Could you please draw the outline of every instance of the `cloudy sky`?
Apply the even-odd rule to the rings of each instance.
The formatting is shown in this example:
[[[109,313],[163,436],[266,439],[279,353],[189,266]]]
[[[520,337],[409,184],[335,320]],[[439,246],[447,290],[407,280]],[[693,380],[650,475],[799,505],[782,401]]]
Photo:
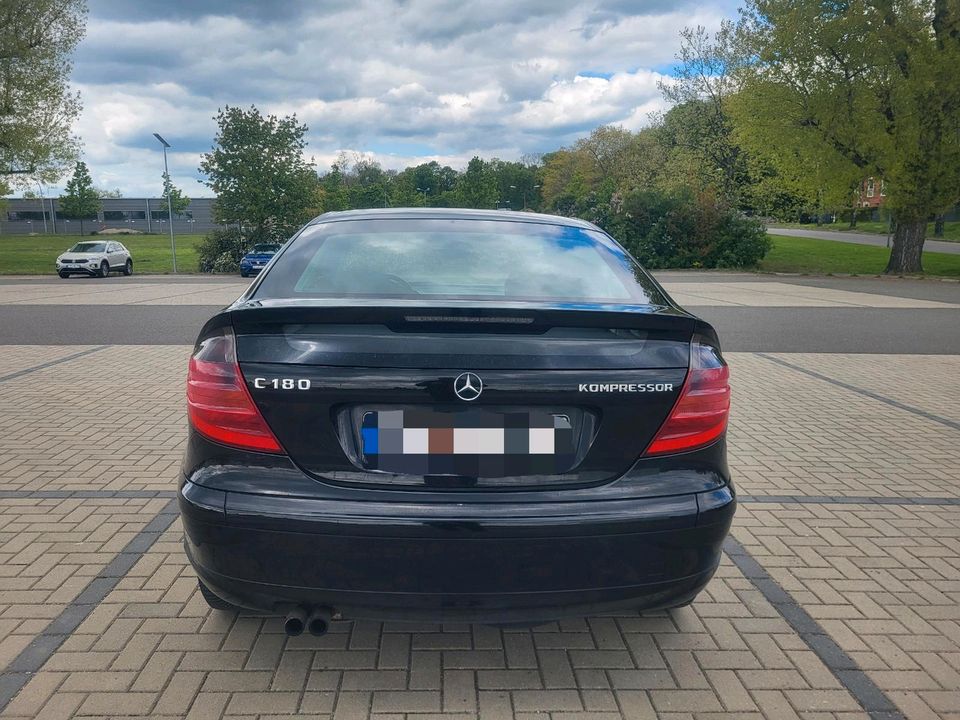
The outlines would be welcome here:
[[[433,159],[461,168],[472,155],[510,159],[567,145],[600,124],[611,123],[634,129],[646,124],[649,113],[663,106],[656,82],[671,70],[681,27],[700,24],[712,29],[736,13],[737,0],[344,0],[267,2],[263,0],[91,0],[87,34],[75,57],[73,83],[83,96],[84,110],[76,129],[83,140],[85,157],[98,187],[120,188],[127,197],[159,194],[162,158],[152,132],[159,132],[172,144],[171,171],[175,182],[192,196],[210,195],[197,172],[200,153],[210,148],[215,130],[214,115],[221,106],[256,104],[262,111],[296,115],[310,127],[307,153],[323,169],[343,150],[371,155],[389,169]]]

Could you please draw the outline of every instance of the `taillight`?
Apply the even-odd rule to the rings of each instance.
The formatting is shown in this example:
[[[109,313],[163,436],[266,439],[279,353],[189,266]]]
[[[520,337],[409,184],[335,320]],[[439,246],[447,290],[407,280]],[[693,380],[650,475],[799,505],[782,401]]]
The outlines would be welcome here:
[[[246,387],[237,361],[235,338],[231,329],[225,329],[221,334],[209,337],[202,341],[190,359],[187,383],[188,418],[194,429],[211,440],[243,449],[282,454],[282,449],[254,403]]]
[[[729,370],[717,349],[701,338],[695,337],[691,344],[691,361],[687,377],[679,397],[670,414],[647,449],[645,455],[653,455],[689,451],[708,445],[720,437],[726,430],[730,404]]]

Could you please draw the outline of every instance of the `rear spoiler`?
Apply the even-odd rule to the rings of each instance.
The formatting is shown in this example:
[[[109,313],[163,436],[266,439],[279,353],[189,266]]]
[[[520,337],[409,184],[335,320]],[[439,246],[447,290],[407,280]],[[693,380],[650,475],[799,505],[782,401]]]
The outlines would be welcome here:
[[[419,301],[350,300],[348,304],[341,300],[256,300],[237,303],[228,309],[237,334],[260,334],[276,332],[278,326],[285,326],[289,332],[299,327],[338,324],[358,325],[373,324],[389,327],[394,332],[481,332],[539,334],[556,327],[582,327],[658,331],[688,340],[697,326],[697,319],[677,308],[651,305],[559,303],[507,303],[487,304],[467,301],[430,305]]]

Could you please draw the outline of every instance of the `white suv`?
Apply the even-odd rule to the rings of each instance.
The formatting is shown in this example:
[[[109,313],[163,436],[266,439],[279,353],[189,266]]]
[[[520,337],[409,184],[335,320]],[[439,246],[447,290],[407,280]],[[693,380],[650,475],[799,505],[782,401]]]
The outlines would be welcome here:
[[[66,278],[73,274],[83,274],[91,276],[107,277],[110,272],[121,272],[129,277],[133,272],[133,263],[130,253],[124,245],[116,241],[101,241],[82,241],[77,243],[69,250],[58,257],[56,261],[56,268],[60,278]]]

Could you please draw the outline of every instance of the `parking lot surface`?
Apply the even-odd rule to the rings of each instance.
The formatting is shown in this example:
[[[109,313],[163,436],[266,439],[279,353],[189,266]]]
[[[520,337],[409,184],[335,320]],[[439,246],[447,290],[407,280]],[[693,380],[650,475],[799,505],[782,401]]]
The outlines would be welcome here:
[[[337,622],[326,637],[285,637],[280,618],[236,615],[209,610],[181,548],[174,498],[185,432],[183,379],[192,338],[165,343],[139,341],[150,329],[129,305],[181,312],[182,332],[244,289],[237,281],[0,282],[0,326],[19,324],[25,313],[54,329],[62,313],[88,319],[93,330],[54,342],[0,345],[0,718],[960,718],[960,352],[942,340],[943,329],[960,314],[960,287],[663,274],[666,287],[684,304],[722,314],[735,402],[729,431],[730,459],[741,502],[719,574],[691,607],[641,616],[633,612],[513,629],[474,625]],[[888,342],[828,353],[821,348],[844,347],[846,327],[816,318],[897,318]],[[800,352],[769,342],[775,323],[794,317],[811,327],[817,350]],[[750,323],[768,323],[770,335],[754,333]]]

